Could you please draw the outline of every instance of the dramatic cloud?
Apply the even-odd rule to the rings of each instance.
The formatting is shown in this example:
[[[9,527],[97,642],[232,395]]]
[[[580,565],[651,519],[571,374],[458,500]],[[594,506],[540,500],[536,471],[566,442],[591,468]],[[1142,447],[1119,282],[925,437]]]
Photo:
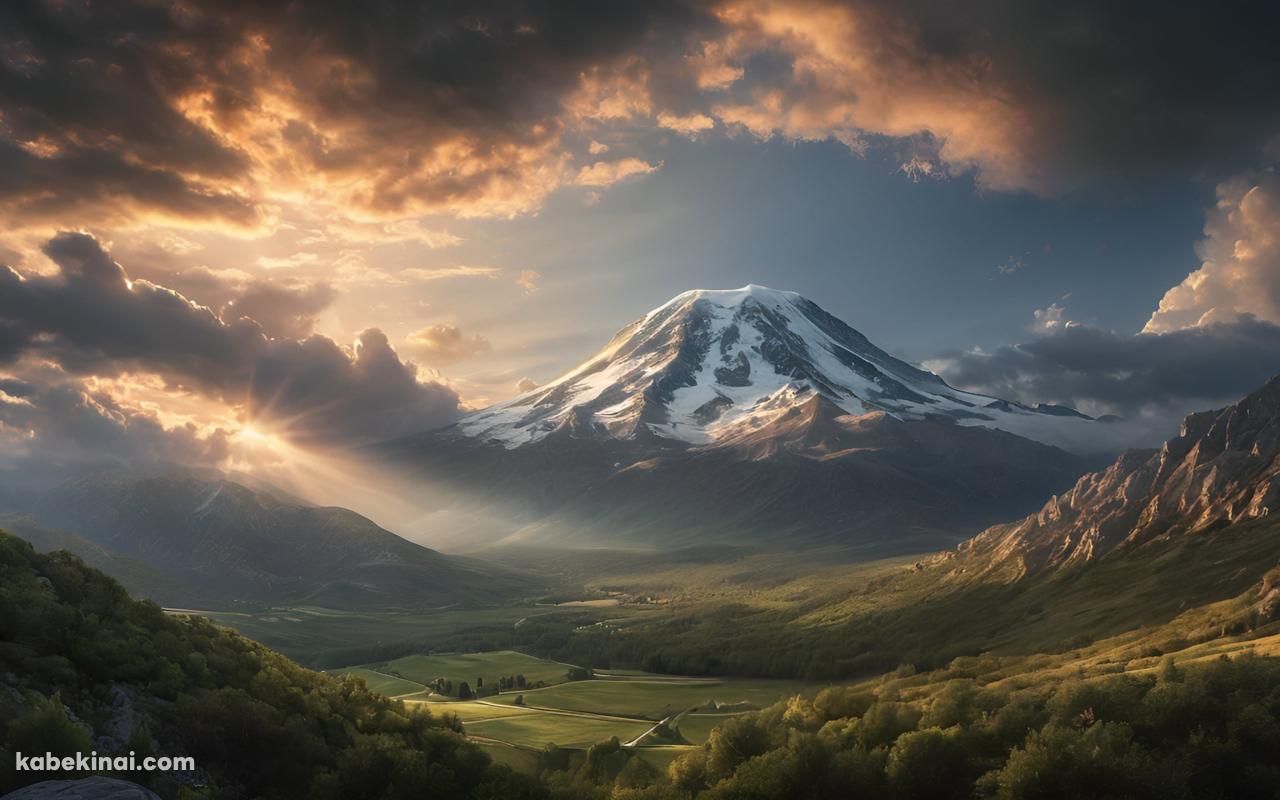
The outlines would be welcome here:
[[[973,172],[987,188],[1044,191],[1114,173],[1199,172],[1254,153],[1280,129],[1280,58],[1272,40],[1280,11],[1265,3],[1216,14],[1190,4],[1163,6],[1159,12],[1098,1],[1071,4],[994,0],[964,5],[878,0],[662,0],[650,3],[534,3],[424,4],[392,1],[276,5],[247,2],[48,2],[0,5],[0,210],[9,225],[121,225],[157,219],[243,230],[275,228],[283,205],[334,207],[351,226],[437,213],[466,217],[504,217],[535,212],[553,190],[576,181],[601,186],[589,161],[615,131],[671,130],[693,137],[725,126],[761,137],[841,141],[857,152],[886,145],[915,176]]]
[[[1196,170],[1256,152],[1280,127],[1279,55],[1268,39],[1280,20],[1275,6],[1255,5],[1232,14],[1208,13],[1193,4],[1163,6],[1159,13],[1100,1],[1070,4],[997,0],[963,5],[826,0],[730,0],[715,7],[725,32],[709,39],[691,59],[700,87],[729,94],[711,106],[714,116],[760,137],[779,135],[796,140],[837,139],[859,152],[883,136],[899,141],[907,171],[918,175],[975,171],[979,182],[991,188],[1051,191],[1101,174]]]
[[[458,398],[451,388],[418,380],[414,366],[401,361],[380,330],[363,331],[352,348],[346,348],[315,334],[303,339],[273,338],[261,322],[247,315],[226,319],[171,290],[144,280],[133,281],[92,236],[64,232],[46,244],[45,253],[61,269],[57,276],[22,276],[7,267],[0,272],[0,321],[17,344],[7,346],[10,362],[27,355],[52,362],[69,375],[102,377],[135,373],[162,376],[172,392],[198,394],[239,410],[245,420],[267,420],[295,440],[331,444],[369,441],[409,433],[451,421],[458,414]],[[270,288],[247,291],[229,309],[256,312],[277,328],[303,325],[309,311],[328,301],[323,288],[284,300]]]
[[[671,59],[678,60],[683,37],[713,22],[711,17],[684,3],[604,4],[487,3],[459,6],[393,2],[269,5],[201,0],[172,4],[125,0],[109,3],[9,2],[0,12],[0,200],[9,221],[119,224],[147,215],[241,227],[270,224],[274,203],[314,200],[341,205],[355,216],[400,217],[436,212],[465,216],[507,216],[534,211],[555,187],[572,179],[571,154],[561,138],[567,126],[647,114],[648,58],[674,46]]]
[[[1198,246],[1203,265],[1165,294],[1145,328],[1149,332],[1157,333],[1233,320],[1246,315],[1280,324],[1280,177],[1273,168],[1259,174],[1244,176],[1220,184],[1217,191],[1218,203],[1209,213],[1205,228],[1206,238]]]
[[[227,303],[220,311],[220,318],[227,319],[247,318],[256,322],[267,336],[278,339],[304,339],[312,334],[316,315],[329,306],[336,297],[336,291],[327,284],[321,283],[296,287],[259,281],[253,281],[245,286],[236,298]]]
[[[125,402],[108,392],[45,373],[38,382],[16,378],[0,378],[0,442],[5,450],[0,469],[7,469],[6,485],[41,482],[49,470],[110,461],[133,465],[151,463],[198,465],[218,464],[229,456],[231,435],[222,427],[205,430],[190,422],[166,425],[155,411]]]
[[[1034,311],[1033,340],[990,351],[951,352],[927,363],[956,385],[990,394],[1030,402],[1046,401],[1071,405],[1093,414],[1116,414],[1131,418],[1146,418],[1156,440],[1170,433],[1177,418],[1189,411],[1229,403],[1280,372],[1280,183],[1274,170],[1269,169],[1219,184],[1217,204],[1207,212],[1206,237],[1198,247],[1204,265],[1166,292],[1141,334],[1121,335],[1071,320],[1065,307],[1058,302]]]
[[[1236,400],[1280,371],[1280,326],[1245,318],[1232,323],[1219,323],[1161,334],[1121,335],[1078,324],[1060,326],[1049,334],[989,352],[975,351],[947,353],[927,364],[953,384],[992,395],[1030,402],[1047,402],[1071,405],[1094,415],[1108,414],[1135,417],[1150,413],[1165,414],[1164,429],[1155,431],[1161,438],[1171,432],[1176,419],[1189,411]]]
[[[491,351],[491,344],[484,336],[464,334],[455,324],[438,324],[423,328],[409,335],[406,340],[410,352],[431,366],[444,366]]]

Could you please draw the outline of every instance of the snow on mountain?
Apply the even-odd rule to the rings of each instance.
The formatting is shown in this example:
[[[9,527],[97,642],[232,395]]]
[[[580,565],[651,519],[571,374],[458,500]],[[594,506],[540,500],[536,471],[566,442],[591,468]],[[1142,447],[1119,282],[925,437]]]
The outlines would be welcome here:
[[[706,447],[761,427],[818,395],[852,416],[881,411],[901,420],[944,419],[964,425],[994,428],[1070,449],[1091,436],[1099,422],[1062,406],[1029,406],[954,389],[936,375],[888,355],[858,332],[799,294],[750,285],[737,290],[694,290],[685,292],[622,329],[599,354],[557,380],[464,418],[455,429],[458,435],[511,448],[538,441],[562,427],[579,438],[645,439],[652,437]]]

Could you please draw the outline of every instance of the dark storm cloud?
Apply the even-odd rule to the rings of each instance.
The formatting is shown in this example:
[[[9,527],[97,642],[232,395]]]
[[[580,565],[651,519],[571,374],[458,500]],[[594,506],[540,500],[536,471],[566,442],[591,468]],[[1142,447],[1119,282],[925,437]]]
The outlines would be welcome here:
[[[906,172],[916,177],[974,171],[980,184],[993,188],[1055,192],[1096,178],[1117,176],[1162,177],[1208,172],[1211,177],[1248,163],[1280,129],[1280,56],[1271,40],[1280,23],[1280,6],[1262,3],[1231,5],[1026,2],[1022,0],[981,0],[975,3],[891,2],[884,0],[742,0],[718,6],[729,33],[703,46],[699,83],[727,91],[711,108],[722,121],[763,137],[778,135],[800,140],[834,138],[857,150],[886,146],[902,155]]]
[[[15,379],[0,380],[0,391],[12,398],[9,402],[0,402],[0,427],[23,432],[18,441],[5,441],[6,453],[0,463],[11,471],[20,465],[37,472],[62,469],[82,464],[108,460],[123,463],[171,463],[195,465],[216,464],[229,455],[229,434],[221,428],[205,433],[192,424],[165,427],[154,413],[126,406],[106,392],[93,391],[73,381],[56,379],[44,383]]]
[[[1053,190],[1099,176],[1231,171],[1280,131],[1280,57],[1272,39],[1280,21],[1277,5],[1063,3],[996,0],[962,4],[849,0],[432,3],[58,2],[0,3],[0,171],[0,206],[11,220],[88,224],[152,214],[238,226],[271,225],[269,188],[322,190],[332,201],[383,215],[441,212],[470,216],[505,216],[536,211],[549,192],[570,181],[587,159],[581,151],[595,127],[665,128],[703,137],[713,124],[802,140],[835,138],[859,150],[882,143],[901,152],[913,175],[976,171],[980,182],[996,189]]]
[[[273,338],[302,339],[312,335],[316,315],[330,305],[338,295],[331,285],[323,283],[295,287],[256,280],[245,285],[234,299],[228,302],[219,313],[222,318],[248,317],[258,323],[266,334]]]
[[[103,376],[132,372],[160,375],[175,389],[200,393],[244,410],[248,417],[281,424],[294,439],[316,442],[350,442],[392,437],[447,423],[458,415],[458,397],[451,389],[436,383],[418,381],[414,365],[401,361],[382,333],[374,328],[361,333],[351,353],[324,336],[313,335],[304,339],[270,338],[259,323],[244,316],[227,321],[171,290],[146,281],[132,281],[93,237],[78,233],[61,233],[45,246],[45,254],[61,268],[58,277],[22,276],[10,269],[0,270],[0,322],[22,344],[8,347],[11,355],[36,354],[52,360],[70,374]]]
[[[578,86],[583,71],[624,58],[638,48],[666,50],[678,61],[681,37],[705,23],[687,4],[671,2],[626,3],[552,2],[480,3],[340,2],[326,3],[188,2],[167,4],[122,2],[17,2],[0,5],[0,169],[21,179],[0,186],[0,200],[13,217],[81,223],[99,219],[113,220],[146,210],[244,225],[259,221],[262,184],[331,179],[354,185],[345,200],[375,211],[443,210],[482,215],[532,211],[559,179],[562,100]]]
[[[64,149],[53,155],[40,157],[0,138],[0,206],[12,221],[20,220],[56,224],[68,219],[121,222],[145,211],[160,217],[191,221],[220,220],[239,225],[252,223],[258,214],[250,202],[234,193],[203,188],[179,172],[130,162],[127,155],[100,149]]]
[[[932,363],[951,384],[999,397],[1068,404],[1097,413],[1114,413],[1129,417],[1153,409],[1175,409],[1175,415],[1239,398],[1280,372],[1280,326],[1245,318],[1237,322],[1185,329],[1161,334],[1120,335],[1084,325],[1073,325],[1017,345],[1001,347],[991,352],[953,352]]]
[[[1280,5],[1269,2],[1212,3],[1172,2],[1155,5],[1088,0],[1073,3],[990,0],[961,4],[914,1],[906,12],[918,21],[925,51],[936,54],[985,53],[991,68],[1007,76],[1011,103],[1034,109],[1038,125],[1032,133],[1042,139],[1047,169],[1076,178],[1111,173],[1161,177],[1166,170],[1195,170],[1214,178],[1253,164],[1261,148],[1280,134],[1280,48],[1275,47],[1275,31],[1280,29]]]

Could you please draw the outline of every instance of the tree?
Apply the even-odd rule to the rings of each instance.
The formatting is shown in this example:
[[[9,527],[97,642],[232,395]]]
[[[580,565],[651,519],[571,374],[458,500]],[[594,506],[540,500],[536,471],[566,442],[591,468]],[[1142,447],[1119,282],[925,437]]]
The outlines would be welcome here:
[[[712,731],[707,743],[706,771],[708,775],[713,781],[722,779],[730,775],[738,765],[749,758],[762,754],[769,749],[769,734],[754,718],[744,717],[735,717],[719,724]]]
[[[1014,750],[1003,768],[996,773],[997,797],[1003,800],[1020,800],[1024,798],[1099,798],[1122,797],[1140,799],[1177,798],[1187,797],[1186,777],[1174,760],[1158,758],[1133,741],[1131,729],[1125,723],[1097,723],[1081,729],[1052,725],[1030,735],[1025,746]]]
[[[707,762],[708,758],[706,750],[702,749],[689,751],[675,758],[668,767],[668,777],[673,785],[680,791],[692,796],[706,788],[709,782]]]
[[[474,695],[470,686],[467,682],[464,681],[460,683],[458,690],[458,698],[465,700],[473,699]]]
[[[963,800],[972,794],[972,785],[977,774],[967,766],[967,755],[961,729],[957,727],[944,730],[935,727],[903,734],[895,742],[890,752],[886,770],[889,781],[901,797],[920,800],[936,798],[952,798]]]

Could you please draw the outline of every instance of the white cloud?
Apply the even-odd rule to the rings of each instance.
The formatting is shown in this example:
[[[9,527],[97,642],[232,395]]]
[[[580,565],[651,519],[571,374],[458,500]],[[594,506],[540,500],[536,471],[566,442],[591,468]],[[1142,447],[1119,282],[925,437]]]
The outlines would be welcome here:
[[[1167,291],[1144,328],[1145,332],[1162,333],[1185,328],[1235,321],[1246,315],[1272,322],[1280,322],[1280,177],[1273,168],[1221,183],[1217,188],[1217,204],[1208,212],[1205,228],[1206,237],[1197,247],[1203,264],[1177,285]]]

